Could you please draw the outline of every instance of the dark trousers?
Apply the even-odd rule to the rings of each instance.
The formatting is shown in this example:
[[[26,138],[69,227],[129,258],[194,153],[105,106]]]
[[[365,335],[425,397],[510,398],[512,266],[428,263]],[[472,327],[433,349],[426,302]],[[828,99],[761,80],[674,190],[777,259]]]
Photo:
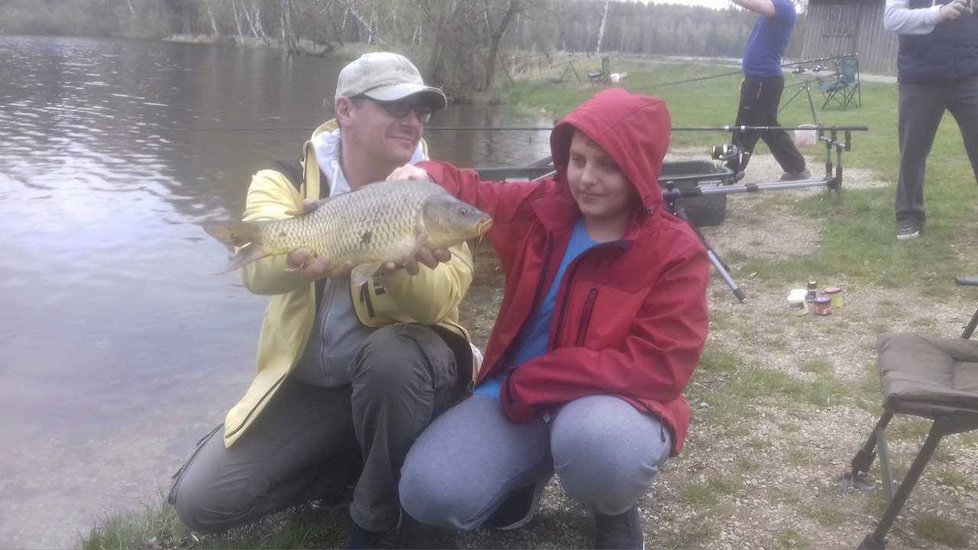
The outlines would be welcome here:
[[[735,126],[780,126],[777,117],[779,105],[784,86],[784,77],[761,78],[745,76],[741,86],[740,100]],[[758,140],[762,138],[783,170],[789,173],[803,172],[806,168],[806,162],[785,130],[750,131],[734,132],[733,141],[741,150],[752,154]],[[746,169],[746,162],[740,169]]]
[[[952,114],[960,128],[973,171],[978,179],[978,76],[969,79],[935,81],[920,83],[900,83],[899,88],[899,144],[901,156],[897,191],[895,201],[895,212],[897,221],[910,221],[922,227],[926,217],[924,202],[924,188],[926,159],[930,152],[940,123],[946,110]]]
[[[371,335],[350,366],[352,386],[329,388],[307,385],[286,379],[274,397],[243,436],[229,448],[225,447],[220,426],[202,440],[186,464],[175,474],[169,498],[182,522],[196,532],[213,533],[251,522],[277,511],[312,500],[336,498],[359,473],[350,507],[351,517],[361,528],[380,532],[396,525],[401,511],[396,489],[401,465],[415,439],[436,415],[458,400],[456,356],[445,340],[430,328],[419,325],[398,325],[380,329]]]

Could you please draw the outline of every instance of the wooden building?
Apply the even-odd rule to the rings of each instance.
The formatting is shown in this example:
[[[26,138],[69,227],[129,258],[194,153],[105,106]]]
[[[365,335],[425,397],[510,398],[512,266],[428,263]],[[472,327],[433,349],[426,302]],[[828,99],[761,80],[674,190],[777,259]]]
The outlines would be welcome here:
[[[811,59],[853,53],[858,53],[860,71],[865,73],[895,76],[897,71],[897,59],[898,41],[896,33],[886,31],[883,27],[884,0],[809,0],[806,14],[800,51],[794,49],[799,60]]]

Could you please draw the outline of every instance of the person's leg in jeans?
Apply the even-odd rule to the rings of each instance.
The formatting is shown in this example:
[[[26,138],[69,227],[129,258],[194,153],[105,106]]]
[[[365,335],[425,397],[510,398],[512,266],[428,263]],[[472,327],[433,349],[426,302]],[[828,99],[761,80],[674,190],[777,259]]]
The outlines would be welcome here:
[[[757,103],[761,90],[762,85],[760,80],[746,75],[741,84],[739,105],[735,125],[740,126],[759,126],[760,114]],[[760,136],[758,132],[751,130],[745,131],[735,131],[732,136],[733,144],[737,146],[742,152],[747,154],[743,156],[744,162],[739,167],[739,171],[745,171],[757,142]],[[731,169],[737,169],[734,165],[727,163]]]
[[[349,388],[324,388],[306,385],[286,379],[277,393],[255,421],[233,446],[225,449],[222,425],[204,439],[188,461],[175,476],[168,500],[174,506],[180,520],[192,530],[203,533],[213,533],[251,522],[274,512],[342,491],[359,462],[351,417]]]
[[[798,175],[806,171],[806,162],[785,130],[771,130],[762,132],[760,135],[781,167],[787,174]],[[780,126],[777,116],[780,102],[784,87],[784,81],[782,77],[763,79],[763,84],[756,100],[757,124],[763,126]]]
[[[945,83],[899,83],[899,131],[900,165],[895,202],[895,214],[898,225],[909,224],[919,230],[923,227],[926,217],[924,202],[924,189],[926,160],[929,154],[946,106],[945,94],[942,88]]]
[[[959,125],[967,153],[975,176],[978,182],[978,76],[957,81],[949,91],[948,108]]]
[[[540,418],[521,424],[512,423],[504,416],[499,400],[476,393],[444,413],[421,435],[409,453],[402,469],[399,489],[402,507],[410,516],[420,523],[454,529],[472,530],[483,526],[507,497],[520,489],[550,476],[552,471],[548,425]]]
[[[355,489],[350,514],[357,526],[372,533],[387,531],[396,526],[400,516],[400,507],[397,494],[398,473],[410,447],[435,416],[450,406],[458,397],[456,356],[445,340],[432,329],[421,325],[405,324],[382,328],[372,334],[358,353],[350,367],[352,386],[352,409],[354,429],[364,460],[364,467]]]

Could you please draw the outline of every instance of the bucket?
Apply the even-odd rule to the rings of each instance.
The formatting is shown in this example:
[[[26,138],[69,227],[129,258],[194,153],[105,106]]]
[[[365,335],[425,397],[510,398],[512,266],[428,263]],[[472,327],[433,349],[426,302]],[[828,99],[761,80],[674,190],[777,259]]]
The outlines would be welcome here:
[[[798,129],[794,130],[794,142],[797,147],[809,146],[817,144],[817,133],[814,126],[805,124],[801,125],[800,124]]]

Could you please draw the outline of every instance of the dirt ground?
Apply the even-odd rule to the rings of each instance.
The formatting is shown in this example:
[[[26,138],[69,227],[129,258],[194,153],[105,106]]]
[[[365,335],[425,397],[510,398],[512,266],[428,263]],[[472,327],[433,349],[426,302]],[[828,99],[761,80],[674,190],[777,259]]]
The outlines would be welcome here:
[[[837,482],[876,421],[873,409],[879,402],[874,343],[879,334],[888,330],[912,330],[956,337],[967,320],[973,304],[945,303],[902,289],[871,288],[840,278],[827,279],[813,272],[820,286],[842,286],[845,306],[826,317],[788,315],[785,299],[791,287],[804,287],[805,280],[774,288],[760,277],[743,276],[737,280],[750,299],[739,304],[715,272],[708,292],[712,318],[707,350],[733,357],[740,366],[727,375],[740,376],[746,367],[777,371],[804,385],[827,379],[843,396],[864,394],[870,405],[855,406],[852,399],[833,399],[830,391],[824,403],[814,407],[761,399],[732,419],[715,413],[708,398],[731,382],[722,374],[694,374],[689,390],[694,417],[683,453],[670,461],[640,505],[648,548],[855,548],[872,529],[883,508],[877,461],[868,475],[876,484],[872,490],[858,490]],[[978,439],[952,435],[944,440],[888,538],[888,548],[978,548]],[[744,262],[806,255],[821,244],[818,221],[793,214],[789,206],[772,206],[762,194],[729,194],[723,225],[702,228],[704,235],[735,272]],[[488,547],[588,547],[594,530],[586,511],[563,495],[557,480],[551,482],[536,520],[517,532],[480,532],[456,535],[424,530],[409,535],[404,543],[429,546]],[[477,277],[462,314],[478,344],[485,345],[501,296],[500,273],[490,250],[477,249]],[[889,447],[895,475],[905,472],[926,432],[926,424],[894,421]],[[747,181],[774,181],[782,174],[772,157],[761,154],[752,160]],[[844,184],[847,189],[888,185],[864,170],[847,170]],[[812,189],[785,191],[795,196],[826,191]]]

